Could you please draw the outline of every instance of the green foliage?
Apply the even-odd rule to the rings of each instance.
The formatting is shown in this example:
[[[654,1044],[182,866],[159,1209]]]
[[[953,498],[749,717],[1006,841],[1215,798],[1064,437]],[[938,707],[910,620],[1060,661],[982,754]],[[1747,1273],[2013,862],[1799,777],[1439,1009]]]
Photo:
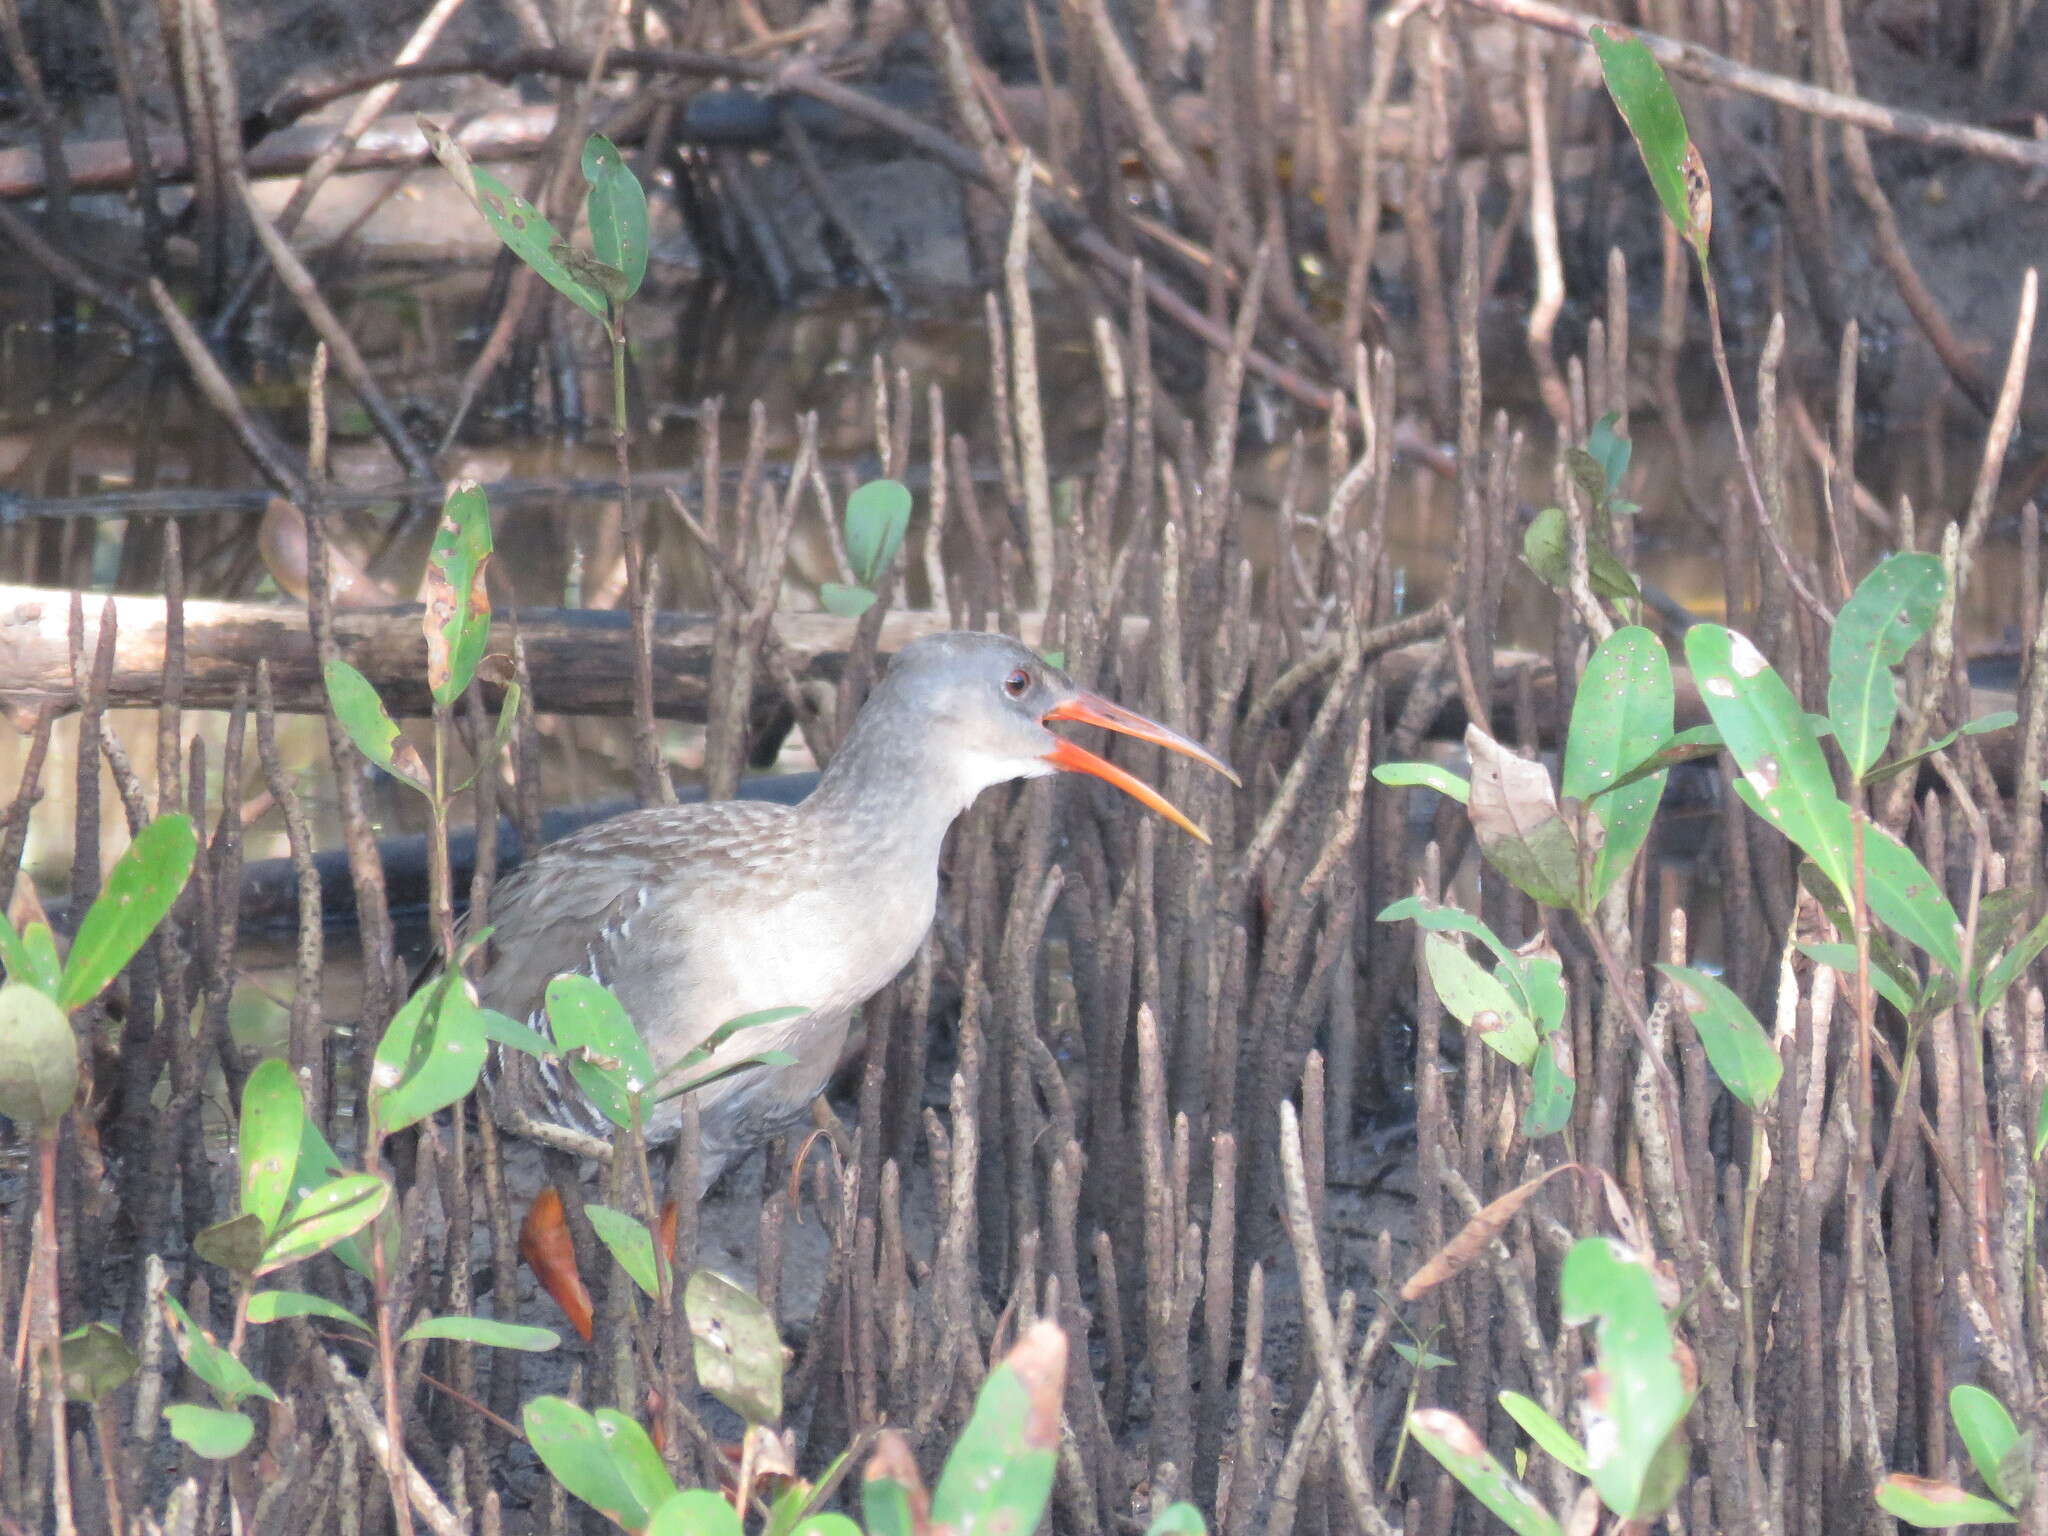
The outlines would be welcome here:
[[[1647,773],[1624,787],[1604,793],[1619,777],[1651,756],[1671,737],[1675,704],[1673,679],[1665,648],[1649,630],[1634,626],[1615,630],[1593,653],[1579,682],[1568,731],[1560,788],[1567,799],[1588,803],[1603,832],[1593,843],[1591,885],[1585,896],[1590,907],[1629,869],[1648,836],[1665,787],[1664,771]]]
[[[245,1398],[258,1397],[275,1402],[278,1396],[269,1386],[257,1378],[231,1353],[217,1344],[197,1325],[178,1301],[166,1293],[162,1301],[180,1357],[195,1376],[210,1388],[223,1406],[231,1408]]]
[[[373,1060],[370,1099],[372,1122],[380,1136],[399,1131],[465,1098],[479,1080],[487,1054],[487,1040],[480,1012],[459,974],[448,973],[417,990],[392,1019],[380,1041]]]
[[[1673,1337],[1648,1264],[1638,1255],[1609,1238],[1583,1237],[1567,1254],[1560,1282],[1561,1318],[1570,1325],[1594,1322],[1597,1375],[1589,1379],[1584,1405],[1592,1480],[1608,1508],[1626,1519],[1647,1521],[1664,1512],[1680,1488],[1689,1459],[1683,1423],[1694,1396],[1685,1386]]]
[[[648,208],[645,191],[615,145],[603,135],[593,135],[585,142],[580,165],[587,182],[586,215],[596,260],[620,274],[622,282],[614,302],[623,303],[637,294],[644,280],[649,257]]]
[[[53,935],[47,923],[31,922],[19,934],[5,912],[0,912],[0,969],[4,969],[7,980],[30,984],[54,999],[61,987],[62,965],[58,958]]]
[[[522,1423],[533,1451],[564,1489],[630,1531],[646,1527],[653,1511],[636,1495],[634,1484],[613,1454],[614,1439],[596,1417],[567,1399],[543,1395],[527,1402],[522,1413]]]
[[[1704,266],[1712,222],[1703,169],[1689,137],[1683,114],[1661,67],[1641,40],[1611,27],[1595,26],[1589,30],[1610,94],[1630,129],[1663,209]]]
[[[433,794],[433,783],[418,750],[404,737],[367,678],[349,662],[338,657],[327,660],[322,669],[331,709],[353,744],[370,762],[423,794]]]
[[[222,1461],[238,1454],[252,1441],[255,1427],[249,1416],[237,1410],[212,1408],[196,1404],[183,1403],[166,1406],[162,1413],[173,1436],[203,1458]]]
[[[364,1321],[346,1308],[325,1298],[297,1291],[267,1290],[253,1293],[249,1298],[245,1315],[251,1324],[266,1324],[298,1317],[312,1317],[342,1323],[367,1333],[371,1331]]]
[[[1431,982],[1444,1006],[1485,1044],[1518,1066],[1529,1066],[1535,1055],[1538,1040],[1535,1024],[1505,986],[1470,958],[1456,941],[1434,933],[1424,936],[1424,955]]]
[[[1678,1000],[1697,1031],[1711,1067],[1727,1089],[1753,1111],[1771,1100],[1784,1070],[1770,1037],[1739,996],[1717,979],[1695,968],[1660,963],[1657,968],[1675,987]]]
[[[6,1043],[0,1054],[0,1115],[28,1126],[53,1128],[70,1107],[76,1095],[79,1072],[77,1041],[70,1020],[46,992],[27,981],[11,980],[0,986],[0,1040]]]
[[[781,1418],[783,1403],[783,1350],[772,1316],[757,1298],[732,1281],[706,1268],[692,1272],[684,1286],[683,1307],[693,1342],[693,1360],[700,1385],[749,1424],[772,1424]]]
[[[255,1273],[262,1276],[331,1249],[373,1222],[391,1201],[392,1187],[384,1177],[375,1173],[342,1174],[305,1194],[292,1209],[264,1251]]]
[[[465,692],[484,654],[490,636],[491,610],[485,575],[492,552],[490,514],[485,493],[475,481],[464,481],[449,491],[429,553],[424,588],[423,628],[427,644],[429,686],[436,705],[449,708]]]
[[[67,957],[55,999],[67,1011],[93,1000],[119,973],[172,908],[188,879],[196,856],[197,840],[190,817],[179,812],[160,816],[141,829],[109,873],[104,887],[82,921]]]
[[[1544,905],[1582,911],[1578,840],[1560,807],[1546,767],[1509,750],[1474,723],[1466,728],[1465,742],[1473,769],[1468,813],[1479,848],[1487,860],[1514,885]]]
[[[97,1320],[63,1335],[60,1345],[64,1390],[69,1401],[97,1404],[132,1378],[139,1368],[141,1360],[116,1328]]]
[[[459,1314],[423,1318],[407,1329],[402,1341],[449,1340],[530,1352],[543,1352],[556,1348],[560,1342],[559,1335],[550,1329],[509,1323],[489,1318]]]
[[[707,1489],[689,1489],[672,1494],[656,1511],[645,1536],[741,1536],[742,1525],[731,1504],[717,1492]]]
[[[965,1536],[1011,1536],[1036,1529],[1050,1497],[1059,1443],[1060,1406],[1066,1355],[1065,1338],[1055,1324],[1035,1324],[984,1381],[969,1419],[946,1462],[932,1497],[932,1522]]]
[[[623,1006],[611,991],[587,976],[561,974],[547,983],[545,1005],[551,1033],[581,1091],[614,1125],[625,1129],[634,1122],[640,1098],[654,1083],[655,1072],[645,1047]]]
[[[306,1118],[300,1085],[288,1062],[269,1057],[252,1070],[244,1085],[239,1122],[239,1150],[242,1211],[258,1219],[264,1239],[274,1232],[290,1197],[304,1136]]]
[[[597,1235],[632,1280],[650,1297],[658,1296],[660,1291],[656,1246],[647,1225],[627,1213],[608,1206],[593,1203],[585,1205],[585,1212]]]
[[[549,221],[530,203],[486,169],[473,165],[452,138],[438,126],[421,118],[420,125],[436,155],[506,247],[542,279],[602,324],[609,318],[606,296],[585,278],[572,272],[559,253],[569,249]]]
[[[1533,1400],[1522,1394],[1504,1390],[1497,1395],[1500,1405],[1540,1448],[1574,1473],[1591,1480],[1591,1464],[1584,1449],[1564,1426]]]
[[[1502,1467],[1467,1423],[1459,1415],[1443,1409],[1427,1408],[1411,1411],[1406,1426],[1417,1442],[1490,1511],[1519,1536],[1563,1536],[1562,1528],[1533,1492]]]
[[[826,611],[840,617],[858,617],[874,604],[906,534],[913,502],[908,488],[894,479],[878,479],[864,483],[849,497],[843,517],[844,541],[856,584],[824,583],[820,589],[820,602]]]
[[[1394,787],[1420,787],[1432,789],[1461,804],[1469,804],[1470,786],[1466,780],[1437,764],[1426,762],[1398,762],[1382,764],[1374,768],[1373,776],[1376,781]]]
[[[1877,762],[1889,740],[1898,708],[1893,670],[1932,623],[1948,587],[1942,561],[1932,554],[1894,554],[1873,569],[1838,613],[1830,636],[1828,712],[1852,775],[1860,779]]]

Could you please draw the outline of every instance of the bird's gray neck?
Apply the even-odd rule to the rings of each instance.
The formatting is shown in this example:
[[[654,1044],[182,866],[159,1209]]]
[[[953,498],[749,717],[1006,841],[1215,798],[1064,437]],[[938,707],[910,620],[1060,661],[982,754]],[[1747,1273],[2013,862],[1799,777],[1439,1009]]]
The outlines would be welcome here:
[[[817,827],[820,844],[842,848],[878,865],[906,863],[935,869],[946,831],[982,786],[961,782],[959,767],[934,747],[921,731],[875,699],[861,714],[812,794],[802,804],[799,811]]]

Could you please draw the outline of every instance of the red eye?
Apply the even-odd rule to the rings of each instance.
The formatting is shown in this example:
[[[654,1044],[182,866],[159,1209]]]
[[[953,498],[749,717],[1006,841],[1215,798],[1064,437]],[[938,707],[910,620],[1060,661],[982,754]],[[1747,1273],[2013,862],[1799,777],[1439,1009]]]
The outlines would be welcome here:
[[[1003,685],[1005,691],[1011,698],[1022,698],[1031,687],[1032,679],[1027,670],[1019,668],[1012,671],[1005,679]]]

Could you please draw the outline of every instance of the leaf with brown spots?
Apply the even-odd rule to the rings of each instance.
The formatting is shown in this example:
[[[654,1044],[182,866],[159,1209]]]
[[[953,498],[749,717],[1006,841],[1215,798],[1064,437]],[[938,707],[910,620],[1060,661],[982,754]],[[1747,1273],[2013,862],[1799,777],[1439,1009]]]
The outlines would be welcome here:
[[[1579,1167],[1570,1163],[1554,1167],[1490,1202],[1468,1220],[1464,1227],[1410,1276],[1399,1291],[1403,1300],[1413,1301],[1448,1280],[1477,1260],[1533,1195],[1558,1174]]]

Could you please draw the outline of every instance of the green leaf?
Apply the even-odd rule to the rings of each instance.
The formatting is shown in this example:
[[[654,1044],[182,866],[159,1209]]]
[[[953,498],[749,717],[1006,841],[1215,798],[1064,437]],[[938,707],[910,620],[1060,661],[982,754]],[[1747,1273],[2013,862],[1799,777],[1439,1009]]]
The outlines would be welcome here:
[[[25,933],[18,933],[5,911],[0,911],[0,967],[8,980],[33,985],[54,999],[60,989],[62,968],[56,957],[54,939],[47,924],[31,921]]]
[[[408,1329],[400,1342],[446,1340],[532,1352],[544,1352],[558,1347],[561,1338],[551,1329],[509,1323],[490,1318],[457,1314],[423,1318]]]
[[[330,707],[352,742],[372,763],[423,794],[432,794],[432,781],[417,749],[403,736],[369,681],[351,663],[337,657],[324,663],[323,674]]]
[[[757,1298],[724,1276],[705,1268],[691,1272],[684,1287],[683,1306],[693,1341],[693,1357],[700,1385],[749,1424],[773,1424],[781,1418],[783,1403],[783,1348],[772,1316]]]
[[[902,1435],[894,1429],[883,1429],[874,1441],[874,1449],[863,1470],[861,1514],[869,1536],[922,1536],[928,1527],[929,1503],[914,1455]]]
[[[658,1509],[676,1494],[676,1485],[645,1429],[631,1416],[610,1408],[598,1408],[594,1415],[600,1430],[608,1439],[612,1462],[633,1497],[645,1508]]]
[[[575,1081],[589,1099],[615,1125],[624,1129],[632,1123],[637,1098],[651,1087],[656,1076],[648,1053],[623,1006],[608,989],[585,975],[559,975],[548,983],[545,993],[546,1012],[553,1037],[568,1064]]]
[[[538,1058],[553,1059],[558,1053],[555,1043],[542,1034],[496,1010],[481,1007],[477,1012],[483,1035],[488,1041]]]
[[[1456,941],[1431,932],[1424,937],[1424,955],[1431,983],[1443,1005],[1483,1043],[1517,1065],[1527,1067],[1535,1056],[1538,1040],[1535,1024],[1505,986],[1471,959]]]
[[[180,812],[157,817],[137,834],[109,874],[104,887],[80,925],[65,965],[56,1001],[68,1011],[93,999],[115,978],[168,913],[184,887],[193,866],[197,843],[191,819]]]
[[[461,978],[450,972],[418,990],[392,1019],[378,1045],[373,1064],[370,1095],[373,1123],[379,1135],[391,1135],[461,1100],[471,1092],[480,1077],[487,1054],[487,1038],[478,1009]]]
[[[1568,1044],[1562,1032],[1553,1031],[1538,1043],[1531,1062],[1531,1097],[1521,1125],[1522,1134],[1532,1140],[1561,1131],[1570,1121],[1575,1102],[1576,1083],[1562,1060]]]
[[[1695,968],[1661,963],[1656,968],[1676,986],[1678,1001],[1695,1027],[1712,1068],[1727,1089],[1752,1110],[1760,1108],[1772,1098],[1784,1070],[1770,1037],[1739,996],[1717,979]]]
[[[637,1498],[611,1455],[611,1440],[595,1418],[577,1405],[559,1397],[541,1396],[528,1401],[522,1412],[522,1423],[532,1449],[556,1480],[572,1494],[628,1530],[639,1530],[648,1525],[651,1513]]]
[[[264,1290],[250,1295],[246,1315],[251,1324],[265,1324],[300,1317],[316,1317],[349,1325],[366,1333],[371,1331],[368,1324],[346,1308],[325,1298],[298,1291]]]
[[[1180,1501],[1169,1506],[1154,1518],[1147,1530],[1146,1536],[1207,1536],[1207,1527],[1198,1507],[1186,1501]]]
[[[742,1525],[731,1504],[720,1494],[710,1489],[688,1489],[673,1494],[655,1512],[644,1536],[742,1536]]]
[[[2044,948],[2048,948],[2048,914],[2044,916],[2020,941],[1983,972],[1976,994],[1977,1005],[1980,1010],[1991,1006],[2015,983]]]
[[[1543,1451],[1575,1474],[1591,1480],[1591,1466],[1584,1449],[1568,1431],[1538,1403],[1523,1394],[1504,1390],[1497,1395],[1500,1405]]]
[[[845,543],[855,578],[865,587],[878,590],[906,534],[912,510],[912,495],[904,484],[892,479],[877,479],[864,483],[849,497],[844,514]]]
[[[608,316],[614,315],[627,299],[628,279],[623,270],[563,241],[556,241],[550,248],[550,255],[559,262],[572,280],[599,294],[606,301],[608,330],[614,323]]]
[[[253,1439],[255,1425],[247,1415],[237,1411],[212,1408],[196,1404],[174,1404],[163,1408],[163,1416],[173,1436],[201,1457],[212,1460],[224,1460],[239,1454]]]
[[[1810,857],[1847,901],[1853,890],[1853,835],[1849,809],[1835,794],[1833,781],[1814,732],[1785,683],[1747,639],[1719,625],[1698,624],[1686,633],[1686,650],[1704,701],[1745,775],[1735,786],[1738,796]],[[1945,895],[1913,854],[1880,828],[1871,825],[1864,831],[1864,867],[1867,902],[1878,917],[1953,971],[1960,970],[1959,924]]]
[[[733,1075],[758,1067],[781,1067],[794,1065],[798,1059],[793,1053],[784,1050],[772,1049],[723,1063],[700,1074],[663,1089],[657,1096],[657,1102],[663,1102],[688,1093],[700,1091]]]
[[[77,1039],[70,1021],[50,995],[25,981],[14,980],[0,986],[0,1115],[28,1126],[53,1127],[69,1109],[76,1097],[79,1072]]]
[[[1595,901],[1628,870],[1648,835],[1667,780],[1662,772],[1653,773],[1619,791],[1592,798],[1638,763],[1655,754],[1672,733],[1675,694],[1669,660],[1662,643],[1646,628],[1631,626],[1615,630],[1590,657],[1575,697],[1564,757],[1561,787],[1564,797],[1591,803],[1606,835],[1593,856],[1593,886],[1588,896]]]
[[[2037,1111],[2031,1150],[2032,1157],[2038,1161],[2044,1150],[2048,1150],[2048,1086],[2044,1086],[2043,1093]]]
[[[1579,909],[1578,844],[1560,811],[1548,771],[1542,765],[1509,751],[1476,724],[1468,725],[1464,737],[1472,769],[1468,815],[1483,855],[1511,882],[1542,904]]]
[[[263,1255],[256,1274],[267,1274],[325,1251],[362,1230],[379,1216],[391,1199],[391,1185],[380,1175],[361,1173],[338,1176],[304,1195],[286,1218]]]
[[[246,1212],[211,1225],[194,1236],[193,1245],[194,1253],[202,1259],[244,1277],[254,1274],[263,1257],[268,1231],[263,1219],[254,1213]]]
[[[1427,1372],[1449,1367],[1455,1364],[1454,1360],[1425,1349],[1411,1342],[1395,1341],[1391,1346],[1398,1356],[1420,1371]]]
[[[1392,903],[1375,916],[1378,922],[1411,920],[1427,932],[1462,932],[1476,937],[1491,950],[1499,962],[1495,975],[1515,996],[1517,1001],[1533,1018],[1540,1010],[1520,959],[1508,948],[1482,919],[1455,907],[1439,904],[1415,895]]]
[[[1671,1332],[1648,1265],[1620,1243],[1604,1237],[1582,1238],[1567,1254],[1560,1281],[1561,1316],[1567,1326],[1595,1322],[1598,1375],[1590,1380],[1584,1405],[1592,1480],[1610,1509],[1630,1520],[1651,1520],[1669,1505],[1684,1471],[1683,1421],[1692,1400],[1684,1387]]]
[[[315,1120],[307,1117],[297,1163],[290,1187],[301,1201],[334,1176],[347,1172]],[[369,1254],[358,1238],[350,1237],[335,1245],[332,1251],[346,1265],[369,1280],[373,1277]],[[396,1251],[397,1232],[396,1213],[389,1206],[379,1219],[387,1238],[387,1251]]]
[[[1875,566],[1838,613],[1830,638],[1828,712],[1852,775],[1860,779],[1882,754],[1889,741],[1897,711],[1894,669],[1932,624],[1948,585],[1941,558],[1931,554],[1914,553],[1894,555]]]
[[[1836,970],[1853,981],[1857,968],[1856,945],[1848,942],[1802,942],[1797,945],[1800,952],[1820,963]],[[1914,1011],[1915,999],[1912,991],[1900,985],[1898,979],[1879,964],[1873,951],[1870,968],[1871,989],[1906,1015]]]
[[[863,1536],[860,1527],[847,1516],[832,1511],[811,1516],[797,1526],[791,1536]]]
[[[1615,793],[1681,763],[1717,755],[1725,747],[1718,729],[1712,723],[1677,732],[1646,757],[1582,798],[1590,800]]]
[[[650,1298],[659,1295],[656,1249],[652,1235],[646,1225],[626,1212],[600,1204],[586,1204],[585,1211],[595,1232],[629,1276]]]
[[[1568,590],[1570,582],[1570,539],[1567,518],[1562,509],[1551,506],[1538,513],[1525,532],[1522,551],[1524,561],[1538,577],[1555,590]],[[1589,536],[1587,553],[1589,584],[1596,595],[1615,601],[1639,598],[1640,593],[1630,573],[1604,544]]]
[[[2016,1509],[2026,1496],[2028,1481],[2008,1486],[2003,1469],[2022,1435],[1999,1398],[1979,1387],[1961,1383],[1950,1390],[1949,1401],[1951,1416],[1974,1466],[1992,1492],[2003,1504]]]
[[[864,587],[828,582],[821,584],[819,591],[820,605],[827,613],[844,618],[858,618],[877,601],[877,594]]]
[[[1632,444],[1630,439],[1617,433],[1615,429],[1619,419],[1619,412],[1611,411],[1601,416],[1589,433],[1586,450],[1600,467],[1609,492],[1618,491],[1630,463]]]
[[[703,1040],[660,1073],[660,1081],[703,1064],[710,1060],[719,1049],[736,1036],[747,1031],[789,1021],[806,1015],[810,1009],[798,1006],[781,1006],[754,1011],[725,1021]]]
[[[188,1368],[213,1391],[224,1406],[231,1407],[243,1398],[254,1396],[278,1402],[277,1394],[266,1384],[254,1376],[239,1359],[213,1342],[197,1325],[178,1301],[166,1293],[161,1300],[171,1321],[176,1348]]]
[[[466,690],[487,647],[492,613],[485,574],[493,550],[490,514],[485,491],[472,479],[455,485],[447,496],[430,550],[423,587],[423,630],[427,645],[429,686],[436,704],[450,707]]]
[[[596,259],[620,271],[625,281],[621,301],[630,300],[643,284],[649,256],[649,217],[645,190],[613,142],[601,135],[593,135],[585,142],[580,165],[589,185],[586,197],[586,218]]]
[[[118,1329],[97,1320],[63,1335],[61,1342],[61,1366],[66,1397],[73,1402],[98,1403],[131,1379],[139,1368],[140,1360]]]
[[[1050,1498],[1060,1437],[1060,1409],[1066,1357],[1065,1335],[1055,1323],[1035,1323],[984,1382],[969,1420],[955,1444],[933,1494],[931,1522],[965,1536],[1019,1536],[1036,1530]]]
[[[1381,764],[1373,769],[1373,778],[1379,782],[1394,787],[1420,787],[1432,789],[1462,804],[1469,804],[1470,787],[1468,781],[1438,764],[1426,762],[1398,762]]]
[[[1950,746],[1961,736],[1986,734],[2007,728],[2017,723],[2017,712],[2009,710],[1991,713],[1971,720],[1918,750],[1870,769],[1864,776],[1865,783],[1881,782],[1919,764]]]
[[[504,244],[535,273],[602,324],[608,320],[605,296],[574,276],[554,252],[561,239],[550,223],[537,209],[491,173],[473,165],[463,151],[445,131],[423,118],[418,121],[434,152]]]
[[[264,1238],[273,1233],[290,1197],[304,1135],[305,1113],[299,1081],[288,1061],[273,1057],[260,1062],[251,1072],[244,1086],[239,1124],[239,1155],[242,1211],[259,1218]]]
[[[2015,1514],[2000,1505],[1965,1491],[1951,1483],[1899,1473],[1890,1473],[1876,1486],[1875,1500],[1883,1511],[1920,1528],[1948,1528],[1965,1525],[2015,1523]]]
[[[1440,1408],[1417,1409],[1408,1416],[1408,1427],[1415,1440],[1473,1495],[1479,1502],[1519,1536],[1563,1536],[1562,1528],[1543,1506],[1537,1496],[1499,1464],[1466,1422],[1456,1414]]]
[[[1595,25],[1589,34],[1600,60],[1607,88],[1631,131],[1664,212],[1704,262],[1709,233],[1688,192],[1687,161],[1696,159],[1681,109],[1659,64],[1640,40],[1617,29]]]

